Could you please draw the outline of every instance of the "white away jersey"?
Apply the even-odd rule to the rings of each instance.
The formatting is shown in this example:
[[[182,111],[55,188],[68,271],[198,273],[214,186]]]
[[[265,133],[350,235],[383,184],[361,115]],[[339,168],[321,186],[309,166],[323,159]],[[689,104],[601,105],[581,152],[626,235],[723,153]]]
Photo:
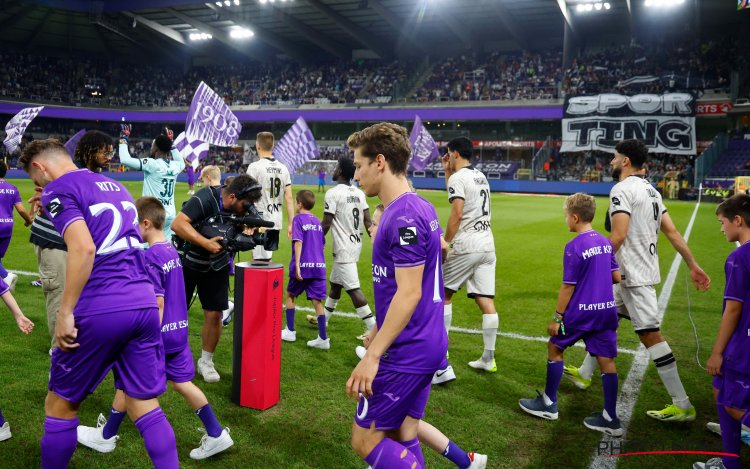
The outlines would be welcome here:
[[[613,216],[618,213],[626,213],[630,216],[628,232],[622,245],[616,254],[622,276],[622,285],[626,287],[660,284],[660,274],[657,247],[658,237],[662,216],[666,211],[661,195],[646,179],[634,175],[626,178],[614,186],[610,193],[610,215]]]
[[[461,219],[458,231],[453,240],[453,251],[458,254],[473,252],[495,252],[494,240],[491,228],[491,205],[490,188],[487,180],[483,173],[468,165],[455,173],[448,180],[449,203],[458,198],[464,200],[463,215]]]
[[[258,210],[262,213],[265,220],[274,222],[273,230],[280,230],[282,227],[282,206],[284,199],[285,188],[291,185],[291,180],[289,172],[286,166],[273,158],[263,158],[250,164],[247,170],[247,174],[257,180],[262,187],[262,195],[259,201],[255,205]]]
[[[335,262],[342,263],[357,262],[361,253],[364,225],[364,212],[368,207],[364,193],[358,188],[344,184],[338,184],[326,192],[324,213],[332,214],[334,218],[332,223],[333,257]]]

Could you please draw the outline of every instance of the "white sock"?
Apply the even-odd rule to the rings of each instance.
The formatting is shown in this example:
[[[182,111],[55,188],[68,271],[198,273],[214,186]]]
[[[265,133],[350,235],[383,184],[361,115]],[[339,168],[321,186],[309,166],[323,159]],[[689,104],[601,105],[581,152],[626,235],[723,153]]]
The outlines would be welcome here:
[[[446,332],[448,333],[451,326],[452,320],[452,303],[450,304],[444,304],[444,321]]]
[[[675,358],[667,342],[661,342],[648,348],[648,351],[657,368],[659,375],[665,387],[672,398],[673,404],[684,410],[690,409],[691,404],[679,376]]]
[[[591,355],[592,354],[587,353],[581,366],[579,369],[579,373],[582,378],[587,379],[591,379],[594,371],[598,366],[598,362],[596,358]]]
[[[357,315],[362,319],[366,326],[369,331],[375,326],[376,322],[375,318],[368,304],[355,309]]]
[[[482,330],[484,346],[484,352],[481,358],[486,362],[491,360],[494,358],[494,354],[499,323],[498,313],[492,314],[483,314],[482,326]]]
[[[214,353],[205,351],[206,350],[202,350],[201,357],[202,360],[213,363],[213,359]]]
[[[327,297],[324,306],[325,310],[326,322],[328,322],[328,320],[332,315],[340,299],[334,299],[330,297]]]
[[[606,409],[604,409],[602,413],[603,418],[608,422],[611,422],[612,420],[611,416],[608,413]]]
[[[549,406],[553,404],[554,402],[545,394],[547,393],[542,393],[543,400],[546,406]]]

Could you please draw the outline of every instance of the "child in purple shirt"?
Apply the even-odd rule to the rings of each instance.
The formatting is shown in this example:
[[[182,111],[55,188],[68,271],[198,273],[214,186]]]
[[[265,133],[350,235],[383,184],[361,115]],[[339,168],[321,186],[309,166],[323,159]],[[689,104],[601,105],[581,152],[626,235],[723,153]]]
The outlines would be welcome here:
[[[204,394],[192,381],[195,374],[193,359],[188,340],[188,312],[181,261],[176,248],[165,239],[163,229],[166,217],[166,209],[155,197],[142,197],[136,201],[140,233],[149,247],[145,254],[147,271],[154,288],[159,309],[166,375],[174,390],[182,395],[205,426],[206,432],[199,447],[190,451],[190,458],[198,460],[208,458],[231,447],[233,442],[228,429],[222,428]],[[78,442],[94,450],[105,453],[114,451],[118,437],[117,432],[125,414],[125,396],[116,378],[115,385],[117,389],[108,420],[100,414],[97,427],[78,426]]]
[[[725,263],[726,287],[725,285],[723,312],[718,334],[706,367],[709,374],[714,376],[713,384],[720,424],[723,447],[723,452],[735,455],[712,459],[705,463],[696,463],[694,467],[738,469],[742,466],[740,458],[741,436],[741,426],[750,427],[750,362],[750,195],[738,194],[720,204],[715,211],[721,224],[721,230],[729,242],[737,242],[741,245],[729,255]]]
[[[13,291],[18,278],[16,274],[10,273],[3,267],[2,261],[9,246],[13,232],[14,221],[13,210],[15,209],[24,220],[25,226],[29,226],[32,222],[32,218],[28,212],[23,206],[19,190],[13,185],[4,180],[8,168],[4,162],[0,162],[0,278],[9,285],[11,291]]]
[[[584,341],[587,351],[597,358],[601,369],[604,394],[604,410],[593,414],[584,420],[585,427],[613,436],[622,436],[623,430],[616,414],[618,379],[614,359],[617,354],[617,334],[618,318],[611,284],[620,282],[619,266],[616,261],[614,249],[608,239],[592,229],[591,225],[596,209],[595,199],[589,195],[578,193],[567,198],[565,206],[566,222],[570,231],[578,234],[565,247],[563,267],[563,279],[554,316],[547,329],[551,338],[548,343],[547,379],[544,393],[533,399],[520,399],[519,404],[523,410],[532,415],[551,420],[558,419],[557,402],[557,392],[563,373],[563,351],[580,340]]]
[[[327,335],[325,314],[322,303],[326,297],[326,268],[324,252],[325,237],[320,220],[310,212],[315,204],[315,196],[313,192],[308,190],[302,190],[296,193],[296,214],[292,223],[292,238],[293,250],[289,268],[289,280],[287,288],[286,307],[287,326],[282,331],[282,340],[289,342],[296,342],[296,331],[294,326],[295,308],[295,298],[304,292],[312,302],[317,316],[319,333],[317,338],[307,342],[309,347],[325,350],[330,349],[330,340]]]

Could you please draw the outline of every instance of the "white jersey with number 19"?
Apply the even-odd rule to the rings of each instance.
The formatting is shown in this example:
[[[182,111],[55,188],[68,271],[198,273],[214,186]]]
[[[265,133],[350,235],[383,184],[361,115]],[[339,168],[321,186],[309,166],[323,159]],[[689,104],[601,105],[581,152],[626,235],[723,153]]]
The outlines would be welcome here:
[[[622,276],[622,285],[626,287],[653,285],[660,283],[660,274],[657,247],[658,239],[662,216],[667,210],[658,191],[643,176],[631,175],[618,183],[611,189],[609,211],[611,216],[621,213],[626,213],[630,217],[627,234],[623,243],[616,254]]]
[[[364,212],[368,207],[363,191],[355,187],[344,184],[338,184],[326,192],[324,212],[333,215],[332,231],[333,245],[333,254],[334,262],[341,263],[357,262],[361,253],[364,224]]]
[[[250,164],[247,169],[247,174],[254,178],[262,187],[262,195],[259,201],[255,205],[258,211],[262,212],[264,219],[274,223],[273,231],[282,229],[282,209],[283,205],[285,188],[291,185],[291,179],[290,174],[286,166],[277,160],[272,158],[262,158]]]

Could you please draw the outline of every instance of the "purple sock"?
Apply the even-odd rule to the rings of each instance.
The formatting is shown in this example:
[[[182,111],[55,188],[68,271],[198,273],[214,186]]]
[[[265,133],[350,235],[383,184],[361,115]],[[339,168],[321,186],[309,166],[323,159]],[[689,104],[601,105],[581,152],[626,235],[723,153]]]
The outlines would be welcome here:
[[[557,402],[557,393],[563,374],[564,361],[556,361],[548,360],[547,369],[547,376],[546,380],[545,393],[552,402]]]
[[[613,419],[617,418],[616,411],[616,407],[618,391],[618,375],[615,373],[602,373],[601,376],[604,395],[604,408],[611,418]]]
[[[120,412],[112,408],[111,408],[107,421],[102,431],[102,435],[104,439],[108,439],[118,434],[119,427],[126,414],[126,411]]]
[[[212,409],[209,403],[200,408],[195,411],[196,415],[200,418],[206,429],[207,434],[211,437],[215,438],[221,435],[223,430],[212,410]]]
[[[287,329],[291,331],[295,331],[294,323],[295,313],[295,308],[286,308],[286,313]]]
[[[320,338],[324,340],[327,339],[326,317],[325,314],[321,314],[323,315],[318,315],[317,319],[319,334]]]
[[[157,408],[141,416],[134,422],[143,438],[146,449],[153,464],[156,469],[179,469],[179,463],[174,432],[161,408]]]
[[[371,452],[364,460],[374,469],[412,469],[412,465],[418,462],[415,456],[400,444],[388,438],[384,438]]]
[[[467,453],[461,448],[452,441],[449,441],[448,445],[444,451],[440,454],[452,462],[460,469],[467,469],[471,465],[471,461]]]
[[[717,404],[717,408],[719,416],[719,423],[720,423],[723,451],[729,453],[740,455],[741,445],[741,424],[727,413],[723,405]],[[728,469],[740,469],[740,457],[723,457],[722,459],[725,467]]]
[[[79,421],[77,417],[72,419],[63,419],[47,416],[44,422],[44,433],[41,440],[42,469],[63,469],[67,468],[77,445],[77,428]]]
[[[402,442],[401,444],[410,452],[414,455],[418,463],[418,467],[424,467],[424,458],[418,438],[414,438],[414,439]]]
[[[6,421],[4,418],[4,417],[1,410],[0,411],[0,426],[4,425]]]

